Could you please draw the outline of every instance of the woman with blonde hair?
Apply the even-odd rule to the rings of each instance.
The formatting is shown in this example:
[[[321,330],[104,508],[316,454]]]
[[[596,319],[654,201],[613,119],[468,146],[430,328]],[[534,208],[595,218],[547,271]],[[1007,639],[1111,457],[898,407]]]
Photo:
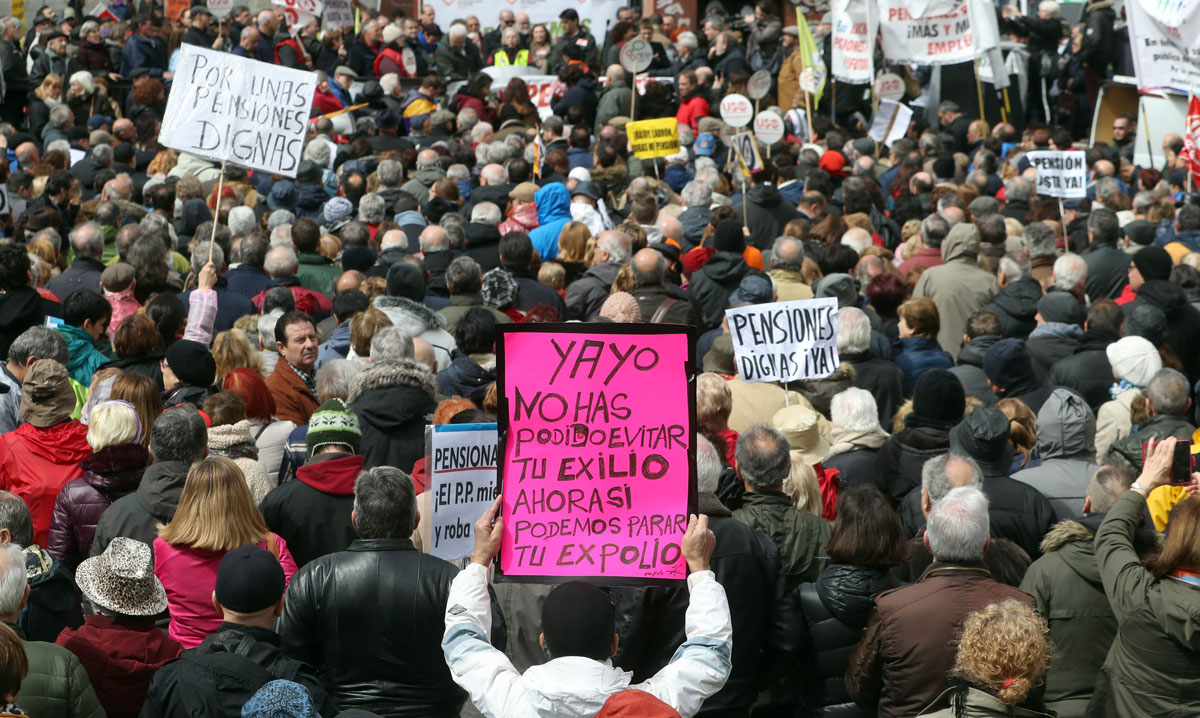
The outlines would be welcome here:
[[[161,387],[151,378],[140,374],[122,373],[113,379],[110,397],[112,401],[124,401],[131,405],[137,413],[142,425],[142,436],[139,443],[148,449],[151,430],[155,422],[162,412]]]
[[[42,128],[48,123],[51,110],[63,103],[63,82],[62,77],[54,73],[49,73],[43,79],[41,83],[33,92],[34,97],[30,103],[28,113],[29,128],[32,133],[40,137]]]
[[[283,539],[268,530],[264,519],[255,505],[242,472],[232,460],[225,457],[210,457],[191,465],[174,516],[168,525],[158,524],[158,537],[154,539],[155,572],[166,590],[170,615],[169,636],[186,648],[194,648],[219,626],[222,618],[213,605],[212,599],[219,563],[226,552],[247,544],[255,544],[266,549],[278,558],[288,582],[298,568]]]
[[[211,351],[216,367],[216,375],[215,384],[221,385],[228,374],[236,368],[249,368],[262,376],[263,372],[262,361],[256,349],[250,342],[245,333],[239,330],[228,330],[218,333],[213,342]]]
[[[1055,714],[1045,712],[1034,690],[1043,683],[1051,655],[1047,626],[1032,607],[1010,598],[975,611],[965,619],[951,676],[951,687],[939,697],[931,707],[947,706],[939,710],[919,714],[940,718],[984,717],[1027,718],[1051,717]]]
[[[592,251],[593,237],[586,224],[576,221],[569,221],[563,228],[559,236],[558,245],[559,249],[556,261],[562,265],[566,272],[566,287],[582,276],[587,270]]]
[[[101,515],[114,501],[135,491],[150,460],[149,452],[140,442],[147,433],[135,406],[125,401],[111,400],[94,407],[89,414],[87,440],[94,453],[80,464],[82,475],[64,485],[56,498],[48,538],[45,549],[72,572],[90,554],[97,523]]]
[[[1037,416],[1026,404],[1018,399],[1007,398],[999,401],[995,404],[995,408],[1002,412],[1009,420],[1010,442],[1013,446],[1015,458],[1012,471],[1030,467],[1034,456],[1037,444]]]

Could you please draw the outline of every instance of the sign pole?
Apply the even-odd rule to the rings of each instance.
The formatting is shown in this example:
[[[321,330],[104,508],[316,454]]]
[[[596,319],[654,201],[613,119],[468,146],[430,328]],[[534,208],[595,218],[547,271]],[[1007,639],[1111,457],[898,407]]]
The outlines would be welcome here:
[[[1060,223],[1062,222],[1065,216],[1065,212],[1063,200],[1060,196],[1058,199],[1058,204],[1060,212]],[[1065,231],[1065,225],[1064,227],[1064,233]],[[1069,246],[1067,249],[1069,250]]]
[[[885,130],[883,141],[886,142],[890,135],[895,122],[899,113],[899,106],[898,104],[892,107],[892,112],[886,131]]]
[[[837,101],[836,90],[837,83],[835,78],[830,75],[831,100],[830,109],[830,116],[831,124],[836,125],[836,105]]]
[[[984,106],[984,98],[981,81],[979,78],[979,67],[980,65],[978,57],[974,62],[975,74],[975,81],[977,88],[980,120],[986,123],[986,118]]]
[[[217,190],[216,199],[216,204],[219,211],[220,204],[223,185],[223,181],[226,168],[226,161],[222,160],[221,168]],[[211,263],[213,258],[213,248],[215,244],[215,238],[217,227],[217,220],[218,212],[214,214],[212,232],[210,239],[210,247],[208,259],[208,263]]]
[[[1190,163],[1193,158],[1189,157],[1189,166],[1185,166],[1186,172],[1186,193],[1191,194],[1193,190],[1193,181]],[[1192,103],[1192,99],[1195,94],[1194,86],[1189,85],[1188,102],[1188,108],[1190,109]],[[1192,131],[1185,112],[1185,131],[1190,135]],[[1192,151],[1194,153],[1198,151],[1195,147]]]
[[[630,121],[636,121],[636,117],[634,109],[637,92],[636,81],[636,73],[633,73],[633,80],[631,84],[630,119]]]

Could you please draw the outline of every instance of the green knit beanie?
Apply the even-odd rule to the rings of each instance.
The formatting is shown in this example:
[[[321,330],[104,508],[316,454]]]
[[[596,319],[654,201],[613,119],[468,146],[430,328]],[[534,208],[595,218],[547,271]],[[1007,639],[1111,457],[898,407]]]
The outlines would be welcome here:
[[[307,457],[312,457],[318,448],[329,445],[348,446],[353,454],[360,454],[361,448],[362,434],[357,416],[349,409],[343,400],[335,398],[327,401],[320,405],[310,418],[306,439]]]

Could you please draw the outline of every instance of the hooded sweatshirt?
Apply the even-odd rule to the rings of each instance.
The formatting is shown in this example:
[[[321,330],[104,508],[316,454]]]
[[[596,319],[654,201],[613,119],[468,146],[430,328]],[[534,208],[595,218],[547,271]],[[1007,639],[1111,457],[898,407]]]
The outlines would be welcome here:
[[[417,199],[418,203],[423,205],[429,200],[429,190],[437,180],[445,177],[445,171],[438,167],[427,167],[416,170],[409,181],[402,185],[401,189],[411,194]]]
[[[1017,472],[1011,477],[1033,486],[1050,501],[1057,520],[1074,519],[1082,515],[1086,490],[1092,476],[1099,467],[1095,461],[1094,446],[1097,420],[1086,402],[1077,393],[1065,388],[1057,388],[1047,399],[1038,414],[1038,451],[1043,462],[1038,466]]]
[[[118,499],[101,515],[92,544],[91,555],[96,556],[102,553],[114,537],[122,536],[134,539],[150,545],[157,536],[157,525],[169,523],[173,518],[190,466],[189,462],[161,461],[147,467],[135,493]]]
[[[424,305],[406,297],[381,295],[375,298],[373,302],[375,308],[387,315],[395,327],[399,328],[410,336],[423,338],[432,345],[439,367],[449,366],[452,352],[457,348],[453,338],[445,329],[446,323],[443,317]]]
[[[427,418],[436,407],[434,378],[424,366],[409,360],[374,364],[353,380],[347,400],[350,408],[358,417],[362,433],[363,461],[370,466],[389,465],[410,473],[415,461],[425,455],[424,430]]]
[[[269,528],[286,540],[298,566],[303,566],[319,557],[345,549],[357,537],[351,520],[355,481],[363,466],[363,456],[334,452],[312,456],[296,473],[297,480],[286,482],[266,496],[260,507]]]
[[[917,297],[930,297],[939,309],[940,327],[938,341],[942,348],[953,356],[957,356],[969,316],[983,308],[997,293],[999,289],[994,276],[976,264],[979,251],[979,232],[974,225],[960,224],[953,227],[941,246],[943,264],[926,270],[918,281],[913,295]]]
[[[0,487],[15,494],[24,500],[32,515],[35,543],[40,546],[46,545],[56,497],[66,483],[80,475],[80,463],[93,453],[86,440],[87,428],[74,419],[43,428],[39,428],[27,423],[0,437]]]
[[[1035,316],[1037,312],[1037,303],[1043,295],[1041,285],[1031,277],[1024,277],[1002,288],[992,302],[984,308],[996,314],[1004,330],[1003,337],[1023,338],[1036,328]]]
[[[537,209],[538,227],[529,233],[534,247],[543,261],[554,259],[558,251],[558,239],[564,226],[571,221],[570,196],[564,184],[552,183],[535,192],[534,199]]]

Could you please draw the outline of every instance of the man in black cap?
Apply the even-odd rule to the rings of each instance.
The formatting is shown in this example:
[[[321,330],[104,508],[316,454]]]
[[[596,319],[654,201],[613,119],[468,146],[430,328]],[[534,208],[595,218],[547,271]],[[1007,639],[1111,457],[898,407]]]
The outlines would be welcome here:
[[[1161,310],[1166,317],[1168,326],[1166,342],[1183,363],[1184,371],[1193,385],[1200,379],[1200,312],[1189,303],[1183,290],[1169,281],[1173,264],[1169,253],[1163,247],[1144,247],[1134,254],[1128,269],[1129,285],[1135,294],[1135,299],[1122,307],[1127,320],[1138,306],[1148,304]]]
[[[151,682],[142,715],[155,717],[188,718],[199,715],[240,715],[241,707],[265,684],[274,680],[287,680],[304,685],[321,716],[337,715],[338,709],[311,667],[285,654],[280,648],[280,636],[271,629],[284,604],[285,577],[278,560],[268,550],[249,544],[228,552],[220,561],[212,601],[224,618],[216,632],[210,635],[196,648],[188,650],[159,669]]]
[[[212,13],[202,5],[190,8],[191,16],[191,23],[189,28],[182,38],[183,43],[216,50],[222,49],[224,44],[224,38],[211,29]]]
[[[45,36],[46,44],[46,50],[34,61],[30,73],[30,82],[32,87],[38,87],[48,74],[57,74],[63,81],[65,95],[65,88],[71,75],[82,69],[75,57],[68,52],[68,36],[60,31],[52,31]]]
[[[553,72],[557,72],[566,64],[563,55],[563,50],[569,43],[581,49],[583,62],[594,72],[600,67],[600,60],[599,51],[595,38],[587,30],[582,27],[577,11],[571,8],[562,11],[559,16],[563,34],[557,39],[551,53],[550,68]]]
[[[407,715],[443,718],[458,716],[466,694],[455,685],[441,651],[442,625],[439,618],[446,611],[450,582],[459,571],[448,562],[416,550],[411,537],[420,519],[411,478],[399,469],[383,466],[360,472],[355,483],[352,519],[358,538],[344,551],[323,556],[302,567],[292,578],[279,627],[286,653],[317,666],[334,697],[343,709],[355,708],[387,716]]]

